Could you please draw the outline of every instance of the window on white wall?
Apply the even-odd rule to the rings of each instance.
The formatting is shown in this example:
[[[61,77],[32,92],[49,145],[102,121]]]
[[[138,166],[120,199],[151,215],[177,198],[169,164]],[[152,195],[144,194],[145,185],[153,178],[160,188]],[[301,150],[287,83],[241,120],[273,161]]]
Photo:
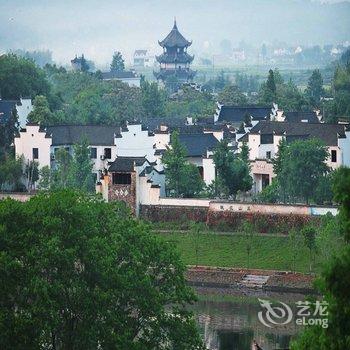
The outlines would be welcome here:
[[[266,153],[266,157],[267,159],[271,159],[271,151],[267,151]]]
[[[111,159],[111,148],[105,148],[104,151],[104,155],[105,159]]]
[[[36,159],[40,158],[39,157],[39,149],[37,148],[33,148],[32,150],[33,160]]]
[[[331,161],[333,162],[337,162],[337,151],[335,150],[331,150]]]
[[[90,150],[90,155],[91,159],[97,159],[97,148],[95,147],[91,147]]]

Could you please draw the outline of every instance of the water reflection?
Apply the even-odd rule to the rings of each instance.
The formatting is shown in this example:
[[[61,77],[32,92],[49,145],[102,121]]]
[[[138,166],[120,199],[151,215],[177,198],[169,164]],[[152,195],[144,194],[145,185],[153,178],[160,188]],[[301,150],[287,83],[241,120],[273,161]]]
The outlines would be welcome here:
[[[240,297],[235,296],[229,300],[224,296],[200,295],[200,299],[193,308],[202,336],[205,341],[207,348],[211,350],[250,350],[254,338],[264,350],[283,349],[287,349],[292,336],[296,334],[300,329],[292,322],[286,325],[269,328],[261,324],[258,318],[258,313],[261,309],[258,300],[258,296]],[[304,296],[288,295],[278,295],[274,294],[272,299],[284,301],[292,306],[295,301],[300,300],[304,300]],[[264,295],[265,299],[273,296]]]

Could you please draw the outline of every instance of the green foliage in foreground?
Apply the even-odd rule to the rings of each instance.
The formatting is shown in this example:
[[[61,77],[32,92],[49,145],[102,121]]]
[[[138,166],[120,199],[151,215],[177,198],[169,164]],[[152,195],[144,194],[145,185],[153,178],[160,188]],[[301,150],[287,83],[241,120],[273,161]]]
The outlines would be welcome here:
[[[202,349],[201,341],[191,314],[184,307],[194,300],[194,294],[186,285],[184,277],[185,266],[181,263],[177,254],[167,244],[150,233],[146,225],[130,217],[124,207],[106,203],[94,196],[89,196],[70,191],[63,191],[50,194],[41,194],[24,203],[8,199],[0,202],[0,349],[29,349],[126,349],[130,350],[153,349]]]
[[[320,291],[324,296],[325,301],[329,303],[328,310],[328,328],[322,328],[319,326],[311,326],[306,329],[290,347],[294,350],[341,350],[350,348],[350,280],[349,276],[350,264],[350,183],[350,168],[341,168],[335,172],[334,181],[334,186],[335,200],[341,204],[340,209],[340,226],[337,231],[338,234],[343,234],[344,240],[343,246],[333,253],[333,257],[329,259],[327,264],[323,270],[318,284]]]

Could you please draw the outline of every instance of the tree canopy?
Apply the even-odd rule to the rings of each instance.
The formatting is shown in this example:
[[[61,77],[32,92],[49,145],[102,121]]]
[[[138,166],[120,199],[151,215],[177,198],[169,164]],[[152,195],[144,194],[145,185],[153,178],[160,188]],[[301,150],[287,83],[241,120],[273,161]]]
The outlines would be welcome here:
[[[240,90],[236,85],[227,85],[218,95],[218,100],[221,104],[235,106],[243,106],[247,104],[248,102],[247,98]]]
[[[187,149],[180,143],[178,131],[174,131],[171,135],[171,146],[167,147],[166,151],[162,157],[162,163],[164,164],[166,177],[167,188],[170,195],[177,197],[193,197],[199,194],[204,187],[204,183],[200,176],[198,169],[195,165],[188,163],[186,158],[187,154]]]
[[[113,53],[112,63],[111,61],[110,70],[113,72],[117,72],[124,71],[125,67],[124,60],[120,51]]]
[[[322,181],[330,170],[325,162],[329,155],[322,142],[316,139],[310,139],[295,141],[288,145],[286,141],[282,141],[279,146],[279,150],[276,158],[274,162],[274,170],[277,176],[277,180],[283,192],[284,199],[288,196],[291,201],[303,199],[307,204],[314,197],[315,191],[322,183]]]
[[[235,155],[228,145],[228,141],[221,140],[214,151],[213,156],[219,182],[225,186],[229,195],[235,197],[238,191],[246,192],[252,188],[253,181],[250,175],[250,169],[248,157],[249,153],[248,147],[244,144],[239,155]],[[220,189],[220,192],[225,192],[225,190]]]
[[[17,56],[13,54],[0,55],[0,93],[2,99],[12,99],[16,100],[22,97],[29,97],[33,98],[37,95],[45,95],[49,94],[50,86],[46,78],[45,72],[34,64],[33,60]]]
[[[38,123],[44,125],[48,125],[51,123],[53,116],[51,111],[50,110],[49,104],[46,97],[41,95],[39,95],[34,98],[33,105],[33,110],[29,113],[28,118],[28,122],[33,123]]]
[[[130,217],[122,205],[115,203],[106,203],[97,197],[66,190],[61,192],[43,193],[24,203],[8,199],[0,202],[0,282],[2,287],[0,293],[0,347],[5,350],[50,348],[55,349],[128,349],[132,350],[149,349],[204,349],[191,313],[184,306],[194,301],[194,294],[186,284],[184,274],[186,267],[180,261],[178,253],[167,243],[151,233],[145,224]]]
[[[334,227],[331,229],[337,228],[336,235],[343,235],[344,241],[341,247],[339,247],[324,268],[317,284],[319,290],[328,304],[328,328],[323,328],[319,325],[308,326],[291,345],[291,350],[336,350],[345,349],[350,347],[350,338],[349,334],[350,326],[350,315],[349,300],[350,280],[347,276],[350,268],[350,249],[349,245],[350,237],[350,169],[346,168],[340,168],[335,173],[333,184],[334,198],[340,205],[340,219],[341,229]]]

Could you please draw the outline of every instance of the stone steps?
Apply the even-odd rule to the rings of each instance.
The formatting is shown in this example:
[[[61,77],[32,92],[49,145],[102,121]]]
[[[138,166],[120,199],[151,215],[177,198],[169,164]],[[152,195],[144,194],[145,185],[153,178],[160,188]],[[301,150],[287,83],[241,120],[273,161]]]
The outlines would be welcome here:
[[[243,276],[243,277],[240,283],[241,284],[247,287],[260,288],[262,288],[267,282],[270,276],[264,275],[257,275],[250,274]]]

